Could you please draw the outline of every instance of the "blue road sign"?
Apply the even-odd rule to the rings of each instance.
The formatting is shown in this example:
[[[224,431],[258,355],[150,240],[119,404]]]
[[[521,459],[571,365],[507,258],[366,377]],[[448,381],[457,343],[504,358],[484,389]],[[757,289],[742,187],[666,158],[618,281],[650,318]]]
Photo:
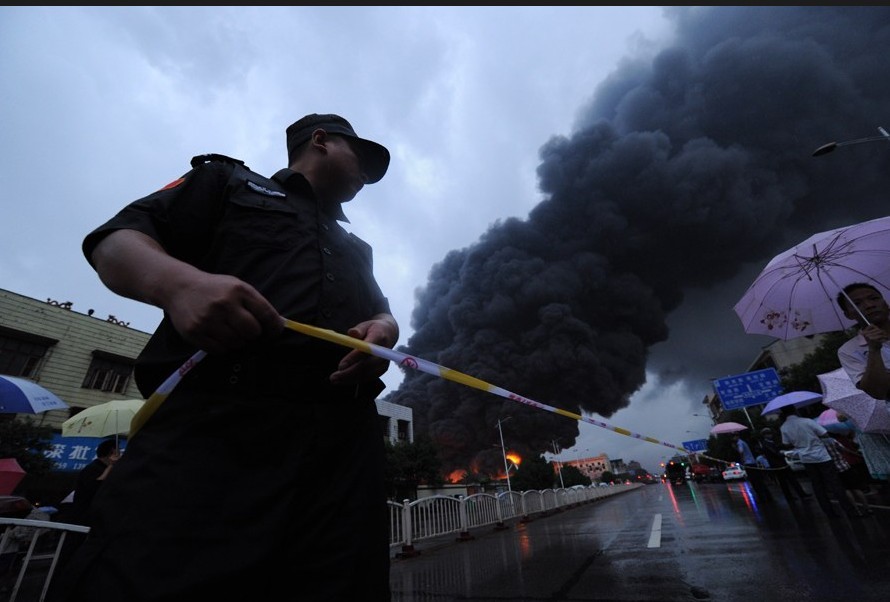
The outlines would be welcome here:
[[[79,471],[96,458],[96,449],[103,438],[75,437],[62,437],[59,433],[54,433],[51,438],[49,449],[43,454],[53,462],[53,470],[64,472]],[[125,448],[126,440],[120,437],[119,445],[122,452]]]
[[[774,368],[768,368],[760,370],[713,380],[713,386],[720,399],[725,410],[732,410],[755,405],[765,404],[783,393],[778,374]]]
[[[695,452],[706,451],[707,449],[708,439],[700,439],[699,440],[687,441],[682,443],[683,448],[691,452]]]

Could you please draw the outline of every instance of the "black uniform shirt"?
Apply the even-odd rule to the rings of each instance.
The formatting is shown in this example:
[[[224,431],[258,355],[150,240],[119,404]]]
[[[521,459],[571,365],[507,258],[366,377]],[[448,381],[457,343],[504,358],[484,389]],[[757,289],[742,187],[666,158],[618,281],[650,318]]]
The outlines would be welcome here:
[[[281,316],[343,333],[352,326],[382,312],[390,313],[389,305],[374,278],[371,247],[345,230],[337,221],[348,221],[339,205],[325,208],[318,202],[307,180],[300,174],[284,168],[268,179],[230,162],[214,161],[201,164],[159,191],[131,203],[111,219],[86,236],[82,249],[88,260],[97,244],[108,234],[119,229],[134,229],[158,241],[169,254],[208,272],[234,275],[252,285],[277,308]],[[179,336],[166,315],[137,361],[137,385],[146,396],[197,350]],[[349,349],[287,330],[277,340],[257,342],[245,353],[305,363],[309,362],[329,374]]]

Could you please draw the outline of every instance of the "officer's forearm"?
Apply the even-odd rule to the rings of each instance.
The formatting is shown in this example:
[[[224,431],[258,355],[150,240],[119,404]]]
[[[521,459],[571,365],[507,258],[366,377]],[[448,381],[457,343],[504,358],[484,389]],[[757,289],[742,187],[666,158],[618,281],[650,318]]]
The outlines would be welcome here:
[[[117,230],[104,238],[96,247],[92,255],[92,261],[101,280],[112,291],[125,297],[153,305],[163,309],[170,294],[198,272],[196,268],[169,256],[160,244],[145,234],[134,230]]]

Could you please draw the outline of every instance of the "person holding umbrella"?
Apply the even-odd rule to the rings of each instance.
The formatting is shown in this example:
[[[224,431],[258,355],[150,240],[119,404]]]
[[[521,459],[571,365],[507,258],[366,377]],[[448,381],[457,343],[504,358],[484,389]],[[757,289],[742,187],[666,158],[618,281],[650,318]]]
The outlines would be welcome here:
[[[757,461],[748,443],[741,437],[739,432],[734,432],[732,435],[735,447],[739,455],[740,462],[744,465],[748,479],[758,499],[763,503],[767,504],[772,503],[774,499],[765,481],[765,470]]]
[[[791,469],[776,439],[772,428],[764,427],[761,431],[761,449],[768,462],[785,498],[789,502],[795,501],[795,493],[800,500],[812,498],[812,494],[806,492]]]
[[[841,365],[857,387],[876,399],[887,400],[890,395],[890,346],[886,345],[890,338],[890,307],[879,290],[871,284],[857,282],[846,286],[837,298],[837,302],[846,317],[857,322],[860,331],[839,348],[837,354]]]
[[[858,333],[839,348],[837,354],[842,367],[856,386],[873,398],[886,401],[890,396],[890,344],[890,306],[878,288],[868,283],[858,282],[846,286],[837,297],[837,302],[845,316],[856,321],[859,327]],[[868,433],[856,428],[856,439],[866,460],[872,478],[881,484],[886,494],[890,477],[890,442],[887,435],[880,433]]]
[[[831,456],[822,440],[830,437],[828,431],[814,420],[800,416],[796,407],[792,404],[781,407],[780,412],[783,422],[780,427],[783,448],[797,451],[799,458],[812,482],[813,493],[824,513],[831,519],[839,516],[832,506],[830,496],[837,500],[849,518],[860,518],[864,516],[854,507],[847,494]]]

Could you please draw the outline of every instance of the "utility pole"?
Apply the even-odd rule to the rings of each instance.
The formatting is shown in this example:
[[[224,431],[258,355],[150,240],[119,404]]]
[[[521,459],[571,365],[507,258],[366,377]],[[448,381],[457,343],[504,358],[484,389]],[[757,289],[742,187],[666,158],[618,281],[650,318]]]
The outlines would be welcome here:
[[[563,478],[561,472],[561,465],[558,459],[555,458],[561,486],[561,488],[565,489]],[[557,443],[555,439],[551,441],[553,448],[555,457],[559,453]]]
[[[506,477],[508,486],[508,492],[512,493],[511,482],[510,484],[509,466],[506,454],[501,424],[505,421],[511,419],[508,416],[505,420],[498,419],[497,424],[500,436],[501,445],[505,468]]]

